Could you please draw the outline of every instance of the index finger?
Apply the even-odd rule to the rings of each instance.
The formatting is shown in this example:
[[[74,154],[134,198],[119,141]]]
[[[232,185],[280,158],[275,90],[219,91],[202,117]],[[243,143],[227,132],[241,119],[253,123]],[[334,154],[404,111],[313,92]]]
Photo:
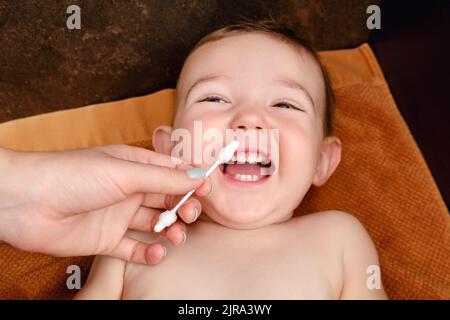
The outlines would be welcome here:
[[[179,158],[175,157],[149,150],[144,148],[120,144],[111,144],[113,145],[108,145],[96,147],[96,149],[100,150],[105,153],[113,157],[125,160],[138,162],[148,164],[152,164],[161,166],[165,166],[173,168],[180,164],[187,163]]]
[[[141,192],[146,193],[181,194],[185,193],[197,188],[204,183],[205,170],[201,168],[193,168],[184,170],[151,164],[147,164],[117,159],[114,166],[110,168],[109,175],[124,193],[128,194],[139,193]]]

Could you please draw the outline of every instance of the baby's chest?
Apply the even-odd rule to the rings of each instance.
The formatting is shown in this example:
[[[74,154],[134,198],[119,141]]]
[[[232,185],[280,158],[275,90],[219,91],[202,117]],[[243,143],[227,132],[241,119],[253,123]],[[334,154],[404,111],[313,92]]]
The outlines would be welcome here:
[[[333,298],[332,291],[328,280],[328,276],[320,266],[310,259],[299,260],[297,256],[281,251],[277,252],[261,252],[251,255],[235,254],[231,251],[194,253],[190,254],[174,252],[158,265],[154,266],[142,266],[132,265],[128,266],[124,285],[123,298],[138,299],[322,299]]]

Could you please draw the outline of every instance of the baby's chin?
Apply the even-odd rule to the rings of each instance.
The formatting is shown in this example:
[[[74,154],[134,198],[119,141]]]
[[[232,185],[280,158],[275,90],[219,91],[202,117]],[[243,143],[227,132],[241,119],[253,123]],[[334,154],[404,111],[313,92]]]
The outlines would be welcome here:
[[[240,206],[229,206],[225,207],[223,206],[219,208],[205,205],[202,220],[213,222],[225,227],[233,229],[249,230],[250,229],[257,229],[281,222],[283,219],[274,216],[275,213],[270,212],[270,210],[252,207]]]

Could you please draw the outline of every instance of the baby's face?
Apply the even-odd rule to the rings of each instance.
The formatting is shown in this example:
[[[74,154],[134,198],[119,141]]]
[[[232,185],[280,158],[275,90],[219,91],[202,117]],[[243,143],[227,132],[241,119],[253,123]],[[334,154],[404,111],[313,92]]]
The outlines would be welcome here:
[[[255,33],[238,35],[207,43],[197,49],[188,59],[183,67],[178,86],[177,113],[174,123],[174,129],[185,128],[194,136],[194,121],[201,121],[203,132],[211,128],[219,129],[225,138],[225,129],[257,130],[270,129],[279,129],[278,152],[279,158],[276,164],[275,173],[267,176],[259,175],[254,169],[259,165],[228,165],[214,171],[211,176],[212,190],[209,196],[202,199],[203,211],[208,214],[207,220],[212,220],[230,228],[255,228],[289,219],[293,212],[317,177],[324,137],[323,132],[323,117],[325,104],[324,85],[319,65],[309,55],[285,43],[262,34]],[[239,147],[240,159],[244,155],[251,158],[251,154],[271,158],[271,151],[267,146],[248,151]],[[207,169],[212,163],[202,163],[201,166]],[[210,141],[202,141],[204,147]]]

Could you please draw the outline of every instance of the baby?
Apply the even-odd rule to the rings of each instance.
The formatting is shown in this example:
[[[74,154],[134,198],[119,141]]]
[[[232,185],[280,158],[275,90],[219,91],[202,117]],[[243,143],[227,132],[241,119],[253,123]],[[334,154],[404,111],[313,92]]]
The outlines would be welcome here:
[[[381,282],[371,287],[371,270],[379,271],[376,250],[369,236],[357,219],[346,213],[335,211],[320,212],[300,217],[293,217],[294,210],[301,202],[311,185],[320,186],[326,182],[340,162],[341,144],[338,138],[332,136],[333,99],[328,78],[315,52],[295,35],[273,23],[244,23],[223,28],[208,35],[199,42],[185,62],[177,84],[176,111],[173,127],[161,126],[154,131],[153,142],[156,151],[170,155],[173,150],[172,131],[182,128],[194,133],[194,123],[200,120],[204,129],[213,128],[222,132],[228,129],[244,131],[249,130],[278,129],[278,158],[275,169],[264,175],[255,170],[264,160],[268,163],[274,162],[268,149],[253,150],[239,146],[236,159],[241,163],[231,162],[215,170],[210,177],[212,192],[200,199],[204,211],[195,223],[187,226],[189,238],[183,245],[174,246],[167,243],[168,254],[158,265],[139,265],[104,256],[96,258],[87,281],[76,297],[80,299],[386,299]],[[148,235],[134,234],[138,239],[147,241]],[[200,167],[208,168],[210,164],[200,163]]]

